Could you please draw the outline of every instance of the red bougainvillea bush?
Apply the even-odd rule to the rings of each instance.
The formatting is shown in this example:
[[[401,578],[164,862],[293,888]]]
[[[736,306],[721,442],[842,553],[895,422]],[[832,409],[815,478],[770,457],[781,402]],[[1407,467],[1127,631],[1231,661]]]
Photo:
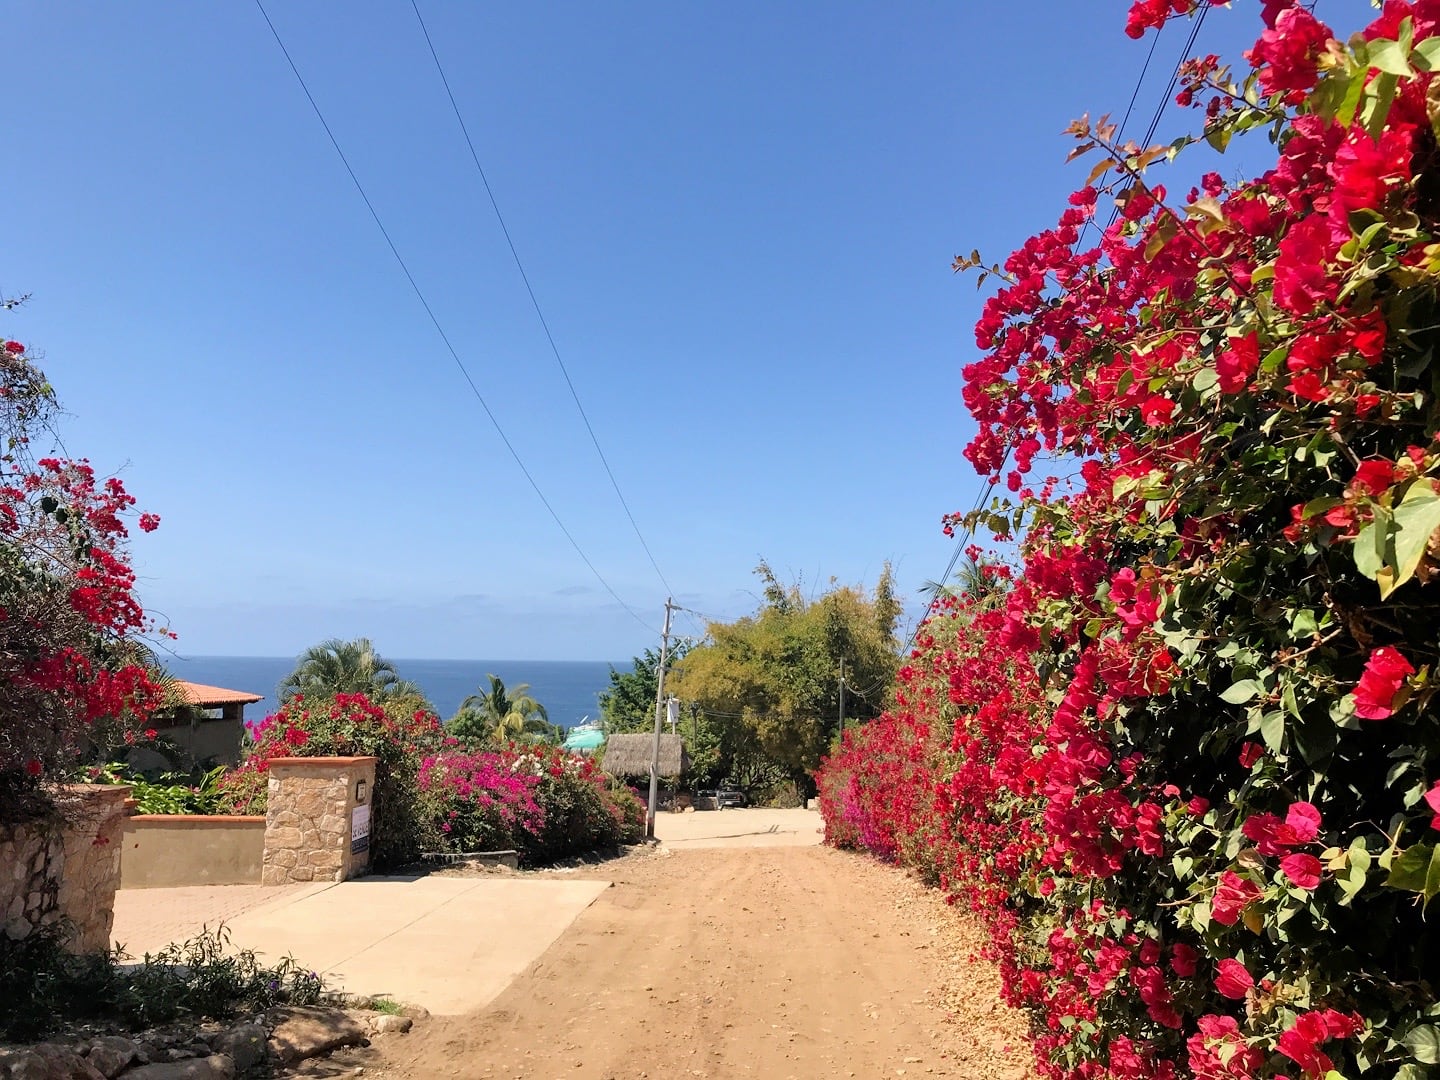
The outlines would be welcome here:
[[[966,367],[965,402],[980,426],[966,456],[1016,493],[1014,502],[977,515],[1002,537],[1020,536],[1015,576],[986,596],[942,601],[922,630],[889,714],[849,734],[819,776],[829,837],[919,866],[986,919],[1012,1000],[1033,1010],[1037,1057],[1049,1075],[1073,1077],[1426,1077],[1440,1061],[1440,908],[1425,910],[1440,890],[1440,713],[1435,694],[1440,645],[1440,303],[1440,79],[1440,0],[1391,1],[1348,42],[1301,4],[1264,0],[1259,38],[1234,74],[1212,56],[1186,63],[1180,103],[1197,109],[1197,151],[1251,131],[1274,140],[1274,166],[1242,183],[1211,173],[1180,199],[1153,180],[1164,151],[1119,145],[1111,124],[1076,124],[1077,154],[1102,162],[1059,221],[989,272],[1003,280],[976,327],[983,358]],[[1193,13],[1194,0],[1141,0],[1129,14],[1132,36]],[[1070,479],[1031,481],[1038,463],[1069,461]]]
[[[614,782],[593,760],[550,745],[512,743],[502,749],[490,751],[449,750],[424,760],[418,782],[428,817],[435,825],[440,850],[461,853],[514,848],[525,865],[536,865],[625,843],[638,843],[643,837],[645,809],[632,792]]]
[[[31,457],[31,439],[45,430],[54,407],[53,391],[21,342],[0,341],[0,824],[11,824],[49,811],[46,782],[69,774],[90,742],[96,723],[132,732],[161,701],[161,690],[148,675],[136,637],[149,626],[133,591],[134,577],[124,545],[134,501],[118,478],[99,479],[87,461]],[[139,514],[138,526],[148,532],[159,524],[155,515]]]
[[[335,695],[315,702],[296,694],[251,731],[252,744],[243,763],[221,781],[233,811],[242,814],[263,814],[266,809],[269,763],[280,757],[376,756],[377,760],[371,843],[374,862],[384,868],[412,862],[425,847],[429,832],[420,804],[418,779],[423,760],[446,744],[443,728],[432,712],[399,704],[387,709],[359,693]]]

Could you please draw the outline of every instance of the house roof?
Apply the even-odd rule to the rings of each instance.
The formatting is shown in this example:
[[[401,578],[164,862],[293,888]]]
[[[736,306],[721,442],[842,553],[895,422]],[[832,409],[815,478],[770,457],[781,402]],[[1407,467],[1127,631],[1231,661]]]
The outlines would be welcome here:
[[[654,748],[654,737],[650,734],[611,734],[606,740],[602,768],[616,777],[648,776]],[[684,749],[681,735],[676,734],[661,734],[659,775],[666,778],[676,778],[689,766],[689,755]]]
[[[263,696],[241,691],[233,690],[181,680],[176,680],[175,684],[187,704],[199,707],[210,707],[231,704],[251,704],[263,700]]]

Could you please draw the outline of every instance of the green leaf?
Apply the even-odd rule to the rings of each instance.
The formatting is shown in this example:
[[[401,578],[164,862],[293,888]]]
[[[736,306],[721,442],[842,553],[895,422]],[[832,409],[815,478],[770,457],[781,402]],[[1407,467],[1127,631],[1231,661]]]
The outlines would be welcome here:
[[[1440,893],[1440,852],[1432,844],[1418,843],[1410,846],[1394,860],[1385,884],[1390,887],[1422,894],[1427,905],[1434,896]]]
[[[1410,62],[1413,66],[1422,71],[1431,71],[1440,66],[1440,37],[1430,37],[1416,44],[1410,56]]]
[[[1285,721],[1284,714],[1278,710],[1264,714],[1260,723],[1260,733],[1265,744],[1271,751],[1277,752],[1281,749],[1285,728]]]
[[[1440,497],[1429,480],[1423,478],[1411,484],[1402,501],[1393,511],[1395,566],[1396,574],[1392,588],[1397,588],[1412,577],[1426,551],[1426,546],[1431,536],[1440,525]]]
[[[1415,74],[1399,41],[1375,40],[1369,43],[1368,54],[1368,62],[1370,67],[1396,76],[1411,77]]]
[[[1359,530],[1354,542],[1354,556],[1357,568],[1364,576],[1377,581],[1386,564],[1386,553],[1390,519],[1389,513],[1377,506],[1375,510],[1374,519]]]
[[[1220,694],[1222,700],[1231,704],[1242,704],[1251,700],[1262,692],[1263,688],[1258,681],[1251,679],[1237,681]]]
[[[1384,133],[1386,120],[1398,87],[1398,79],[1395,74],[1386,72],[1380,75],[1366,89],[1364,106],[1362,110],[1362,120],[1367,131],[1377,142]]]
[[[1316,613],[1310,609],[1302,609],[1296,613],[1292,620],[1291,626],[1292,634],[1295,638],[1303,640],[1313,637],[1318,631]]]
[[[1423,1064],[1429,1065],[1440,1064],[1440,1029],[1433,1025],[1420,1025],[1408,1032],[1401,1041],[1416,1060]]]

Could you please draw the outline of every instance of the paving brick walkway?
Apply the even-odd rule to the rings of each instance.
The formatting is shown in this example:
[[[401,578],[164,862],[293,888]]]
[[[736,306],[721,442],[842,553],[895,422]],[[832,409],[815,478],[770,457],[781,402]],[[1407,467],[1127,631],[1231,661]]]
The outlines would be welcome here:
[[[332,883],[267,886],[254,885],[204,886],[151,889],[123,889],[116,894],[112,943],[134,958],[157,952],[167,945],[194,937],[204,926],[213,929],[242,915],[275,904],[284,904],[332,887]]]

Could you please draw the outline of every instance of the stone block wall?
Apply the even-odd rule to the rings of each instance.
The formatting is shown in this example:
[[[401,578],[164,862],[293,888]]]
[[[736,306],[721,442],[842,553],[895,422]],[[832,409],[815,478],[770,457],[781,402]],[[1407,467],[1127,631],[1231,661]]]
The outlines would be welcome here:
[[[356,843],[357,808],[366,816],[374,792],[376,757],[351,757],[347,758],[301,758],[273,759],[269,764],[266,823],[261,881],[265,886],[314,881],[342,881],[366,871],[369,863],[369,846]]]
[[[73,929],[69,947],[79,953],[101,952],[109,948],[115,894],[120,878],[121,843],[128,787],[95,785],[68,789],[60,794],[61,816],[57,821],[0,826],[0,934],[22,939],[39,927],[64,921]]]

